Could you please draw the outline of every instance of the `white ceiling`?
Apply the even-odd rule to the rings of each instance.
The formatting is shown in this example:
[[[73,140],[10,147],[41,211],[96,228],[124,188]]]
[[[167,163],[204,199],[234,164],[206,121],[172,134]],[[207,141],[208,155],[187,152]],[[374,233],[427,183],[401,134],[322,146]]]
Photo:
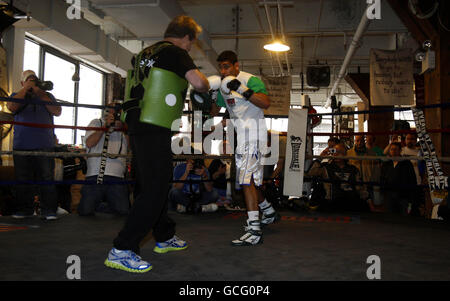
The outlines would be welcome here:
[[[201,25],[204,30],[197,47],[190,52],[196,63],[206,75],[216,74],[216,57],[222,50],[235,50],[245,71],[257,74],[287,74],[286,62],[289,62],[291,74],[296,76],[305,71],[308,64],[327,64],[331,66],[332,81],[337,74],[366,6],[366,0],[307,0],[281,1],[282,24],[276,6],[267,6],[274,33],[279,35],[282,27],[291,50],[285,55],[279,55],[280,63],[277,57],[264,50],[263,45],[272,40],[265,8],[259,0],[121,0],[81,0],[84,22],[102,31],[109,39],[119,43],[106,46],[120,48],[122,52],[114,52],[123,56],[124,62],[118,62],[119,58],[103,53],[97,53],[98,45],[92,48],[79,37],[64,35],[68,28],[56,28],[54,17],[50,17],[53,27],[46,18],[47,13],[39,12],[40,7],[34,5],[40,2],[45,7],[49,5],[57,7],[68,6],[65,0],[17,0],[13,3],[22,10],[31,9],[31,14],[36,20],[29,22],[22,20],[15,25],[24,27],[33,35],[67,52],[96,64],[107,70],[113,71],[124,75],[128,59],[143,48],[162,38],[165,28],[172,18],[183,13],[190,15]],[[394,49],[398,47],[416,47],[407,30],[385,0],[381,0],[381,20],[373,20],[364,36],[360,47],[350,65],[348,72],[356,72],[359,66],[361,72],[368,72],[368,57],[370,48]],[[77,23],[69,23],[61,21],[60,27],[77,26]],[[344,83],[340,91],[355,93]],[[327,94],[328,89],[322,89],[321,93]],[[89,31],[81,34],[89,35]]]

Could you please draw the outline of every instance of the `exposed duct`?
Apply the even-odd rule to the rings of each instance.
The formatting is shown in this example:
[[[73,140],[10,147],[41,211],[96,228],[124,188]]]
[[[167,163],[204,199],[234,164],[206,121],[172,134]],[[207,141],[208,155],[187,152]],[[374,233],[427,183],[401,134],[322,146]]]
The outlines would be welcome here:
[[[345,75],[348,66],[354,55],[356,51],[360,46],[360,40],[364,33],[367,29],[370,23],[370,21],[367,15],[367,11],[370,6],[368,5],[364,12],[360,22],[358,26],[349,48],[347,52],[337,78],[333,86],[329,96],[324,106],[327,109],[331,104],[331,97],[335,95],[337,89],[342,79]]]
[[[155,1],[148,3],[113,3],[109,4],[105,3],[98,4],[94,4],[92,5],[96,8],[102,9],[109,8],[122,8],[141,7],[158,7],[160,4],[160,0],[155,0]]]

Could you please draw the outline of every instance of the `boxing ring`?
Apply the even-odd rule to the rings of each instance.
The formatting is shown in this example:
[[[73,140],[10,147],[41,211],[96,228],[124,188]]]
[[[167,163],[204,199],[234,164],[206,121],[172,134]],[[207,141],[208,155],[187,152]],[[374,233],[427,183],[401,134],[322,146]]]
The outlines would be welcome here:
[[[246,212],[221,211],[201,214],[187,214],[169,213],[177,223],[177,230],[190,244],[188,251],[164,256],[152,255],[150,246],[144,246],[142,251],[157,268],[144,275],[136,275],[108,269],[102,263],[112,240],[124,222],[123,218],[102,214],[90,218],[80,217],[75,214],[66,215],[54,222],[48,222],[35,218],[16,220],[8,216],[0,216],[0,258],[4,258],[1,265],[0,280],[66,280],[67,258],[71,255],[78,255],[82,263],[81,280],[94,280],[207,281],[241,281],[356,280],[366,280],[367,258],[374,254],[382,258],[382,280],[449,280],[450,260],[448,256],[450,227],[445,221],[385,214],[346,212],[323,213],[312,210],[281,208],[282,221],[266,228],[264,245],[236,250],[228,244],[244,221]],[[426,151],[422,157],[413,158],[305,156],[307,160],[339,158],[362,160],[423,160],[427,162],[427,172],[431,181],[421,188],[437,190],[448,190],[447,180],[438,163],[450,163],[449,157],[437,157],[427,133],[449,133],[450,129],[427,129],[420,127],[418,135],[421,147]],[[47,156],[56,158],[102,156],[102,153],[40,152],[0,151],[1,156],[11,156],[15,154],[34,156]],[[2,179],[0,186],[9,187],[20,184],[41,185],[97,185],[96,181],[73,180],[30,182],[26,183]],[[307,133],[308,136],[339,136],[408,134],[411,130],[346,133]],[[103,127],[98,128],[60,125],[43,125],[10,121],[0,121],[4,124],[31,126],[36,127],[108,131]],[[232,156],[184,154],[174,156],[174,162],[190,158],[202,158],[231,160]],[[103,185],[134,184],[133,178],[115,182],[104,181]],[[369,111],[325,113],[337,115],[378,113]],[[107,106],[77,105],[103,110]],[[449,107],[448,103],[420,108]],[[380,183],[361,181],[359,185],[375,185]],[[22,101],[0,97],[0,101]],[[68,103],[60,103],[61,106],[75,106]],[[325,114],[310,114],[309,117],[320,116]],[[416,112],[417,120],[421,119],[420,112]],[[119,155],[103,153],[107,157]],[[30,250],[34,255],[31,261],[29,254]],[[399,108],[393,110],[407,110],[411,108]],[[231,177],[227,181],[234,182],[235,178]],[[129,160],[132,155],[123,155]]]

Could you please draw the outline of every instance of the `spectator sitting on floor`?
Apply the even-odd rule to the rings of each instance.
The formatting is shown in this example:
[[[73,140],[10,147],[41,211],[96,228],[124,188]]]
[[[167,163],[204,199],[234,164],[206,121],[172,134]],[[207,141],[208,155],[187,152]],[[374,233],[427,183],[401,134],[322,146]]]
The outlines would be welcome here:
[[[213,180],[213,188],[218,192],[220,200],[217,204],[223,205],[228,204],[228,206],[231,202],[227,197],[227,179],[226,177],[227,165],[219,159],[214,159],[209,166],[208,170],[212,180]]]
[[[360,182],[361,178],[359,170],[353,165],[349,164],[346,159],[332,159],[330,163],[325,163],[321,164],[319,161],[315,161],[309,171],[304,174],[308,177],[319,178],[325,180],[330,180],[331,182],[324,182],[323,184],[326,194],[323,200],[319,200],[319,210],[337,210],[360,211],[369,211],[369,195],[364,186],[355,183]],[[340,143],[335,146],[336,152],[332,155],[337,156],[346,156],[347,151],[344,144]]]
[[[176,206],[177,212],[182,213],[192,209],[195,212],[199,211],[204,212],[212,212],[217,211],[218,207],[216,203],[220,198],[218,193],[213,186],[213,182],[209,181],[208,182],[186,183],[173,183],[171,190],[169,192],[169,200],[174,208]],[[205,166],[202,159],[188,159],[186,163],[183,163],[176,166],[173,173],[173,180],[192,180],[196,181],[201,180],[210,180],[209,172]]]
[[[95,211],[107,213],[115,213],[119,215],[124,215],[128,214],[130,205],[128,188],[126,184],[114,184],[110,185],[102,184],[96,184],[92,185],[83,185],[81,192],[82,196],[77,211],[80,216],[85,216],[94,215]],[[110,181],[123,181],[126,170],[126,157],[107,157],[106,162],[103,179],[105,182]],[[128,153],[128,138],[122,131],[113,131],[109,137],[107,153],[112,154],[119,154],[123,155]],[[87,153],[102,153],[105,141],[106,132],[99,130],[91,130],[86,132],[85,139]],[[114,108],[108,107],[105,111],[103,118],[92,120],[87,127],[108,127],[123,128],[123,123],[115,118],[116,113]],[[87,163],[86,181],[97,181],[100,171],[101,157],[88,157]]]
[[[381,183],[384,188],[384,199],[385,209],[390,212],[399,213],[402,215],[408,215],[408,206],[413,200],[417,191],[417,183],[413,165],[409,160],[401,161],[390,160],[383,162],[381,170]],[[392,142],[389,148],[389,157],[401,157],[401,150],[402,146],[400,142]]]

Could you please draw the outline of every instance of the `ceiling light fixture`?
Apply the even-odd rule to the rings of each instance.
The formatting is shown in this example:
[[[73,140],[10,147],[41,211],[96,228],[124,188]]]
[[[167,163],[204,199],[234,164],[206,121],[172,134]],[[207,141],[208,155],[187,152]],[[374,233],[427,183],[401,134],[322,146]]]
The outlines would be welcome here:
[[[283,52],[291,50],[289,49],[291,48],[287,45],[279,41],[273,41],[272,43],[264,45],[264,49],[265,49],[269,51],[278,52]]]

